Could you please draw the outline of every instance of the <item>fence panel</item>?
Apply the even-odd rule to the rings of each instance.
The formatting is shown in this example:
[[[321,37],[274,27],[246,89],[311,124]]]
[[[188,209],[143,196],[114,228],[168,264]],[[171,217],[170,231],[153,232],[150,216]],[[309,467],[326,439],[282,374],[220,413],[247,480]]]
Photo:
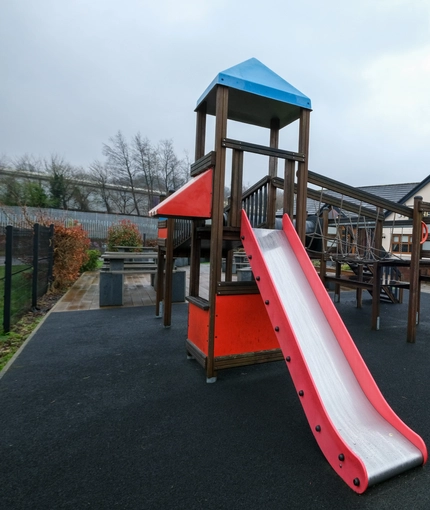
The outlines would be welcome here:
[[[37,304],[37,298],[46,292],[52,275],[52,259],[53,255],[52,246],[53,227],[42,227],[36,224],[33,230],[15,227],[10,225],[0,230],[1,245],[0,250],[2,263],[0,271],[0,286],[1,290],[0,303],[0,312],[2,316],[3,332],[9,332],[11,326],[21,317],[24,312]]]
[[[6,230],[6,246],[4,270],[4,305],[3,328],[5,332],[9,332],[11,324],[17,321],[20,314],[31,306],[32,298],[32,262],[33,232],[29,229],[21,229],[7,225]]]
[[[37,306],[37,299],[46,293],[52,280],[53,266],[53,246],[54,226],[47,227],[36,224],[34,225],[33,250],[33,268],[32,303],[33,308]]]
[[[75,211],[70,211],[55,209],[42,209],[27,207],[24,212],[21,207],[13,206],[0,208],[0,226],[12,225],[27,228],[30,220],[30,224],[39,222],[41,217],[47,218],[51,221],[63,221],[65,226],[70,226],[77,222],[87,231],[94,247],[103,251],[104,245],[106,241],[108,229],[112,225],[117,223],[122,220],[126,219],[136,224],[139,231],[143,239],[157,239],[158,220],[154,218],[144,217],[133,215],[125,215]]]

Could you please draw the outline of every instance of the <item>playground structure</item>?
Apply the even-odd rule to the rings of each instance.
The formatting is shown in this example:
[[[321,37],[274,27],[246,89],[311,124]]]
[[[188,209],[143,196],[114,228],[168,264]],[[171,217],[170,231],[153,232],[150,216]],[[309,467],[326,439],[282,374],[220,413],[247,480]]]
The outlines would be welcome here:
[[[285,359],[315,437],[330,464],[352,489],[361,493],[369,486],[426,461],[427,451],[424,442],[396,416],[382,397],[323,286],[331,281],[339,288],[346,285],[357,289],[357,304],[363,288],[373,295],[372,327],[379,327],[379,297],[383,286],[394,295],[395,289],[409,288],[408,340],[414,342],[419,308],[420,268],[425,266],[421,243],[421,223],[430,206],[417,196],[414,209],[387,201],[309,171],[308,162],[311,100],[253,58],[219,74],[197,102],[196,150],[189,183],[155,207],[151,214],[165,218],[160,223],[159,283],[165,277],[165,284],[157,289],[157,304],[164,300],[164,325],[170,326],[169,297],[174,256],[189,241],[190,257],[190,277],[187,352],[205,368],[207,381],[215,382],[218,369]],[[382,230],[387,210],[411,218],[413,225],[413,248],[411,261],[388,257],[382,248]],[[340,239],[337,245],[346,248],[340,255],[326,250],[333,207],[355,214],[353,227],[342,227],[354,241]],[[269,147],[227,138],[228,120],[246,123],[270,129]],[[247,152],[269,157],[268,175],[243,194],[244,156]],[[249,282],[235,282],[232,276],[233,252],[243,246],[256,280]],[[298,151],[289,151],[278,148],[280,130],[298,120]],[[209,299],[199,297],[199,279],[202,254],[208,247],[210,260]],[[410,268],[409,282],[382,279],[383,268],[405,266]],[[206,115],[215,115],[215,148],[206,154]],[[308,228],[307,213],[308,197],[322,204],[313,232]],[[231,193],[227,207],[224,200],[227,153],[231,149]],[[283,230],[276,230],[276,190],[283,191]],[[357,268],[356,279],[343,279],[339,270],[344,262]],[[320,237],[320,251],[305,251],[306,243]],[[365,246],[358,242],[361,233],[371,232],[371,242]],[[336,265],[335,276],[328,275],[326,265],[331,259]],[[278,178],[278,160],[284,161],[284,179]],[[310,257],[319,261],[319,277],[312,266]],[[306,322],[314,324],[314,330],[306,331]],[[339,394],[339,381],[343,381],[343,396]],[[222,275],[222,258],[227,262]],[[307,185],[321,186],[321,192]]]

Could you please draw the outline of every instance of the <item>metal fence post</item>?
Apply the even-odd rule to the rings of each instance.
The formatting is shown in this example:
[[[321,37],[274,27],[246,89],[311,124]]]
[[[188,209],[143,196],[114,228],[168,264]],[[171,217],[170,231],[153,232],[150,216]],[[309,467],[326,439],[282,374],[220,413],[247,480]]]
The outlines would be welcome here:
[[[32,264],[33,268],[32,289],[32,307],[36,308],[37,304],[38,292],[38,282],[39,260],[39,247],[40,225],[36,222],[33,227],[33,259]]]
[[[49,288],[52,282],[53,278],[53,271],[54,249],[54,234],[55,228],[53,223],[49,227],[50,230],[49,235],[49,239],[48,260],[47,285],[48,289]]]
[[[5,333],[10,332],[11,304],[11,298],[12,276],[12,257],[13,235],[13,227],[9,225],[6,228],[6,238],[5,261],[5,276],[4,299],[4,306],[3,329]]]

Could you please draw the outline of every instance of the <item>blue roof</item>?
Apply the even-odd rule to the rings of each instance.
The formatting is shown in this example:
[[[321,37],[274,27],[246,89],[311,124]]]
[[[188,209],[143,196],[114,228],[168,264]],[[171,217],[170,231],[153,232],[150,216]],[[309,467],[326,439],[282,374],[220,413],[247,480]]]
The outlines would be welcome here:
[[[228,118],[234,120],[264,127],[269,127],[273,118],[279,118],[281,128],[299,118],[301,109],[311,109],[311,100],[298,90],[255,58],[253,58],[219,73],[202,95],[197,102],[196,112],[206,104],[206,110],[208,114],[215,115],[216,88],[219,84],[229,88],[229,105]]]

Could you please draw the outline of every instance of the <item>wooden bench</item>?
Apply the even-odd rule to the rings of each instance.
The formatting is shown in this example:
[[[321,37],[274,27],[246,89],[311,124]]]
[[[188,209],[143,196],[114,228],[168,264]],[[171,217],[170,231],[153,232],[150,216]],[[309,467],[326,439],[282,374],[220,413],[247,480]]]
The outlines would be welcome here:
[[[110,272],[114,274],[121,274],[119,273],[128,274],[132,273],[149,274],[155,274],[157,271],[157,264],[143,263],[134,263],[125,262],[123,269],[111,269],[109,264],[104,264],[101,268],[101,272]]]

